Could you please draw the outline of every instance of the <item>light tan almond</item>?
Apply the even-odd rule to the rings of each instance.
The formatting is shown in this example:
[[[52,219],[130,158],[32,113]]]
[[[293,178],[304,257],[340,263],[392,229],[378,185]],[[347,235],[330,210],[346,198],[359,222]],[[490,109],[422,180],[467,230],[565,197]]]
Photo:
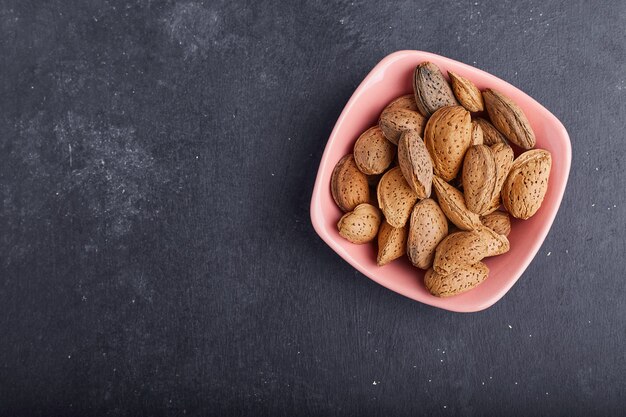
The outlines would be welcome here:
[[[441,107],[459,105],[449,84],[438,67],[434,64],[430,62],[424,62],[416,67],[414,72],[413,83],[416,104],[421,114],[426,117],[430,116]]]
[[[508,213],[500,211],[496,211],[480,218],[484,226],[491,229],[497,233],[505,236],[509,235],[511,228],[511,222]]]
[[[465,156],[462,174],[463,191],[466,205],[469,210],[478,214],[483,214],[488,211],[491,206],[493,198],[497,172],[495,159],[492,151],[487,145],[476,145],[469,148]]]
[[[340,235],[349,241],[356,244],[362,244],[375,240],[382,218],[380,211],[375,207],[369,204],[360,204],[351,212],[347,213],[342,216],[337,225]]]
[[[334,168],[331,178],[331,192],[334,200],[341,210],[345,212],[351,211],[358,205],[362,203],[368,203],[370,200],[370,196],[367,177],[358,168],[352,154],[348,154],[341,159]]]
[[[471,121],[471,140],[470,144],[473,145],[482,145],[484,141],[483,136],[483,132],[481,127],[480,124],[475,121]]]
[[[419,199],[423,199],[429,197],[431,193],[433,172],[432,161],[423,141],[416,131],[406,131],[402,133],[398,146],[398,159],[399,165],[404,176],[410,186],[416,193]]]
[[[392,226],[397,228],[405,226],[410,215],[414,205],[418,198],[416,193],[414,192],[406,181],[399,167],[395,167],[385,173],[378,184],[377,192],[379,205],[388,223]]]
[[[478,124],[481,128],[483,135],[483,144],[490,146],[499,143],[506,143],[506,140],[502,134],[488,121],[482,118],[478,117],[472,121]]]
[[[432,158],[434,173],[446,181],[449,181],[455,178],[461,168],[465,153],[470,146],[471,138],[471,120],[470,113],[461,106],[454,106],[452,107],[443,107],[438,110],[431,116],[426,125],[424,136],[425,144]]]
[[[415,100],[414,94],[408,94],[399,97],[391,101],[384,109],[395,109],[399,108],[406,109],[414,111],[418,111],[418,109]]]
[[[489,271],[488,267],[483,262],[479,262],[475,264],[456,271],[450,274],[446,275],[439,274],[432,269],[428,270],[425,275],[424,282],[426,287],[430,293],[438,297],[447,297],[456,295],[465,292],[474,288],[481,283],[488,277]]]
[[[419,202],[414,206],[410,221],[407,246],[407,255],[414,266],[423,269],[429,269],[432,265],[435,251],[437,246],[448,233],[448,221],[438,204],[433,200],[428,198]]]
[[[433,177],[433,183],[440,207],[451,222],[462,230],[473,230],[482,227],[479,216],[471,211],[467,208],[463,194],[458,190],[438,177]]]
[[[500,207],[501,203],[500,193],[503,185],[508,175],[510,169],[513,162],[514,156],[512,148],[504,142],[500,142],[491,146],[492,153],[493,152],[496,165],[496,182],[493,191],[492,202],[491,200],[490,208],[481,214],[487,214],[496,210]]]
[[[483,99],[480,90],[468,79],[450,71],[447,72],[451,81],[453,92],[461,105],[471,112],[478,112],[484,110]]]
[[[382,174],[394,160],[396,152],[396,147],[386,139],[382,131],[378,126],[374,126],[363,133],[357,140],[354,146],[354,156],[355,162],[360,171],[368,175]]]
[[[473,231],[465,231],[451,234],[442,240],[436,249],[433,265],[433,269],[440,274],[446,275],[474,264],[482,260],[488,254],[488,248],[487,244],[479,232]]]
[[[402,132],[406,130],[415,130],[421,137],[427,120],[418,112],[403,108],[392,108],[383,110],[379,120],[379,125],[386,138],[392,143],[397,145]]]
[[[499,255],[508,252],[510,249],[510,244],[506,236],[497,233],[493,230],[487,227],[484,227],[480,229],[479,228],[478,232],[487,245],[487,252],[485,256],[487,257]]]
[[[508,212],[514,217],[522,219],[527,219],[534,215],[540,207],[547,191],[551,165],[551,155],[548,151],[540,149],[528,151],[522,154],[514,161],[509,173],[503,185],[501,194],[503,203]]]
[[[521,108],[508,97],[497,91],[492,89],[487,89],[483,92],[483,96],[488,114],[494,126],[510,141],[524,149],[532,149],[535,145],[536,141],[534,132],[526,116],[523,112]]]
[[[384,265],[402,256],[406,253],[407,227],[395,228],[385,221],[384,220],[380,227],[378,235],[378,247],[377,264],[380,266]]]

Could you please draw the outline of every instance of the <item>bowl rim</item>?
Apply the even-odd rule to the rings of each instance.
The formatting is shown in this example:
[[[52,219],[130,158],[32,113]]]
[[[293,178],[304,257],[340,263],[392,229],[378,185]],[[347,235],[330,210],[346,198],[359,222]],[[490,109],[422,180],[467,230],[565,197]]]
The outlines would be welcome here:
[[[375,65],[355,90],[346,104],[336,122],[326,143],[320,162],[311,198],[310,211],[311,221],[315,231],[327,245],[331,247],[337,254],[360,272],[370,279],[387,288],[401,295],[424,304],[450,311],[467,313],[481,311],[490,307],[502,298],[520,278],[535,257],[551,228],[563,198],[570,172],[572,155],[571,142],[567,131],[559,119],[533,98],[520,89],[500,78],[483,70],[441,55],[417,50],[400,50],[387,55]],[[335,238],[330,235],[323,224],[323,208],[321,204],[321,194],[327,184],[323,184],[324,172],[334,167],[328,167],[331,150],[331,146],[342,127],[348,114],[373,79],[378,76],[381,70],[407,55],[413,56],[425,60],[431,59],[449,61],[472,72],[478,71],[488,78],[506,84],[524,96],[540,113],[554,124],[564,145],[564,152],[561,156],[564,167],[562,185],[556,191],[556,203],[549,208],[547,223],[541,229],[541,233],[536,236],[529,248],[529,255],[521,262],[517,276],[510,280],[492,295],[477,303],[471,308],[459,308],[449,302],[450,298],[418,299],[407,294],[400,288],[387,281],[383,280],[372,274],[357,261],[348,250],[339,245]]]

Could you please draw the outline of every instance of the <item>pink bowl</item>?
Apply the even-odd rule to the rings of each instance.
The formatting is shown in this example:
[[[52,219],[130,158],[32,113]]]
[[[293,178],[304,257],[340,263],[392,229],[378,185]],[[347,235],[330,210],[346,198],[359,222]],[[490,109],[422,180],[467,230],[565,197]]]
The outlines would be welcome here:
[[[383,286],[412,299],[437,307],[458,312],[473,312],[488,308],[501,298],[516,282],[533,259],[547,235],[559,208],[566,185],[571,163],[571,144],[566,130],[560,121],[539,103],[523,92],[510,84],[490,74],[465,64],[430,53],[410,50],[396,52],[386,57],[376,65],[355,91],[339,117],[331,134],[322,157],[311,201],[311,220],[316,231],[323,240],[343,258],[362,273]],[[338,233],[336,225],[342,214],[334,202],[330,190],[330,181],[333,168],[341,157],[351,152],[355,141],[362,132],[377,123],[378,116],[386,104],[398,96],[412,92],[411,78],[416,65],[425,61],[430,61],[438,65],[444,74],[451,70],[473,81],[479,89],[495,88],[514,100],[525,112],[536,134],[538,147],[550,151],[552,155],[552,166],[547,194],[541,208],[531,219],[524,221],[514,220],[509,238],[512,249],[506,254],[484,260],[490,270],[489,278],[476,288],[466,293],[447,298],[440,298],[430,295],[423,283],[424,271],[414,268],[405,257],[379,268],[376,263],[376,244],[355,245],[342,238]]]

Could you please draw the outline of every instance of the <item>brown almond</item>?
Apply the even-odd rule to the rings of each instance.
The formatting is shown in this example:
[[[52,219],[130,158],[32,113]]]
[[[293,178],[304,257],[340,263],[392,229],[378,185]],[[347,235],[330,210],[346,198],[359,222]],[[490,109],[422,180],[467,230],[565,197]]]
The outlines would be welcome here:
[[[521,108],[508,97],[497,91],[492,89],[487,89],[483,92],[483,96],[488,114],[494,126],[510,141],[524,149],[530,149],[534,147],[536,142],[535,135],[531,126],[526,116],[523,112]]]
[[[497,143],[506,143],[506,140],[502,134],[488,121],[482,118],[478,117],[472,121],[478,124],[481,128],[483,135],[483,144],[491,146]]]
[[[417,104],[416,105],[414,94],[408,94],[399,97],[391,101],[384,109],[396,109],[400,108],[414,111],[418,111]]]
[[[475,121],[471,121],[471,139],[470,143],[472,146],[475,145],[482,145],[484,142],[483,136],[483,132],[481,127],[480,124]]]
[[[336,165],[331,176],[331,192],[334,200],[341,210],[345,212],[351,211],[358,205],[362,203],[369,203],[370,197],[367,177],[358,168],[352,154],[348,154],[341,159]]]
[[[421,137],[426,121],[426,119],[418,112],[403,108],[393,108],[383,110],[379,120],[379,125],[386,138],[392,143],[397,145],[402,132],[408,130],[415,130]]]
[[[512,148],[504,142],[500,142],[491,146],[492,153],[493,151],[496,167],[496,182],[493,191],[492,201],[491,202],[490,207],[486,212],[482,213],[483,215],[494,211],[498,209],[501,203],[500,195],[503,184],[507,177],[513,162],[514,156]]]
[[[347,213],[342,216],[337,225],[340,235],[349,241],[356,244],[363,244],[371,241],[375,239],[382,219],[380,212],[377,208],[369,204],[360,204],[351,212]]]
[[[493,152],[487,145],[476,145],[469,148],[465,155],[462,174],[463,191],[466,205],[469,210],[478,214],[483,214],[491,207],[496,181],[496,164]]]
[[[493,230],[487,227],[482,227],[478,232],[487,245],[487,252],[484,257],[496,256],[508,252],[510,249],[510,245],[509,241],[505,235],[498,234]]]
[[[419,199],[423,199],[429,197],[431,193],[433,170],[432,162],[429,154],[421,137],[414,131],[406,131],[402,133],[398,146],[398,159],[399,165],[404,176],[410,186],[416,193]]]
[[[547,191],[551,165],[551,155],[548,151],[540,149],[528,151],[522,154],[514,161],[502,188],[501,194],[503,203],[508,212],[514,217],[522,219],[527,219],[534,215],[540,207]]]
[[[496,211],[480,218],[482,222],[485,227],[489,228],[497,233],[505,236],[509,235],[511,228],[511,222],[508,213],[500,211]]]
[[[414,205],[418,198],[416,193],[414,192],[406,181],[399,167],[395,167],[385,173],[378,184],[377,191],[379,205],[388,223],[392,226],[397,228],[405,226],[410,215]]]
[[[382,174],[394,160],[396,152],[396,147],[386,139],[382,131],[377,125],[369,129],[359,136],[354,146],[354,156],[355,162],[360,171],[368,175]]]
[[[454,94],[461,105],[471,112],[478,112],[484,110],[483,99],[480,90],[468,79],[448,70],[449,79],[450,78]]]
[[[434,173],[446,181],[449,181],[455,178],[461,168],[465,153],[470,146],[471,138],[471,120],[470,113],[461,106],[453,106],[440,108],[431,116],[426,125],[424,136],[425,144],[432,158]]]
[[[438,177],[433,177],[433,185],[441,208],[451,222],[462,230],[473,230],[482,226],[479,216],[471,211],[467,208],[463,194],[458,190]]]
[[[454,106],[459,104],[457,101],[451,88],[441,71],[436,65],[430,62],[424,62],[416,67],[414,72],[413,83],[416,104],[421,114],[426,117],[431,116],[435,111],[444,106]]]
[[[471,290],[484,281],[488,277],[489,271],[488,267],[483,262],[479,262],[475,264],[456,271],[450,274],[446,275],[439,274],[432,269],[428,270],[425,275],[424,282],[426,287],[430,293],[438,297],[446,297],[453,296]]]
[[[423,269],[429,269],[432,265],[436,248],[443,238],[447,237],[448,231],[448,222],[443,212],[437,203],[433,200],[429,198],[419,202],[414,206],[410,221],[407,245],[407,255],[414,266]]]
[[[440,274],[446,275],[474,264],[480,261],[487,255],[488,251],[487,241],[485,242],[479,232],[473,231],[465,231],[451,234],[442,240],[436,249],[433,265],[433,269]]]
[[[378,247],[377,264],[381,266],[401,257],[406,253],[407,227],[395,228],[385,221],[384,220],[380,227],[378,235]]]

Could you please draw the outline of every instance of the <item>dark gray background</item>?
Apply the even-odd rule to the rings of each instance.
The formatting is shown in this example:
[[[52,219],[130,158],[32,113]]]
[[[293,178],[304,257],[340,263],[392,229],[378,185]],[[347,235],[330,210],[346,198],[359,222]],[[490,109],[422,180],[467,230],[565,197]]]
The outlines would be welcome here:
[[[540,1],[387,2],[73,1],[3,0],[0,11],[0,415],[318,415],[601,415],[623,413],[626,405],[625,198],[626,2]],[[475,65],[525,90],[560,118],[571,134],[574,156],[568,188],[552,230],[535,260],[512,290],[492,308],[477,314],[455,314],[425,306],[386,290],[353,270],[318,238],[310,225],[308,208],[317,165],[334,122],[356,86],[382,57],[399,49],[423,49]]]

